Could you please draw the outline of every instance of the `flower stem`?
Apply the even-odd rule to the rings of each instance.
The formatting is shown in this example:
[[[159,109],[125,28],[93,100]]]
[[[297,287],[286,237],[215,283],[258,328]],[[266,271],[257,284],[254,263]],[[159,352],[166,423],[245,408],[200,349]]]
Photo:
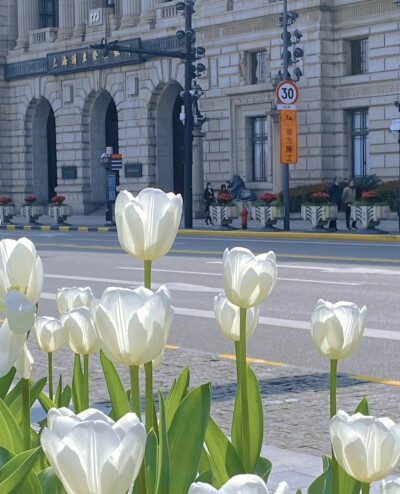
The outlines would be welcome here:
[[[336,400],[337,378],[337,360],[333,359],[330,362],[330,419],[336,414]],[[332,490],[333,494],[339,494],[339,469],[337,460],[334,454],[333,447],[332,449]]]
[[[135,365],[129,366],[130,372],[131,391],[132,407],[132,411],[135,412],[141,422],[141,406],[140,399],[139,376],[139,367]]]
[[[21,378],[22,402],[22,432],[24,444],[24,449],[27,450],[31,449],[30,424],[31,424],[30,407],[30,388],[29,379]]]
[[[370,492],[370,483],[362,483],[362,494],[369,494]]]
[[[88,353],[83,355],[84,365],[84,397],[83,406],[84,410],[88,409],[89,407],[89,357]]]
[[[239,341],[235,341],[235,347],[236,363],[237,381],[237,385],[239,388],[240,378],[240,343]]]
[[[145,371],[145,382],[146,389],[145,391],[146,397],[145,420],[146,430],[148,433],[153,426],[153,413],[154,405],[153,400],[154,402],[153,391],[153,366],[151,361],[144,365]]]
[[[53,375],[52,354],[50,351],[48,354],[48,377],[49,393],[49,397],[53,402]]]
[[[240,374],[239,389],[241,393],[242,417],[242,437],[243,459],[244,466],[247,473],[251,473],[250,470],[250,428],[249,421],[248,398],[247,380],[246,343],[246,316],[247,308],[240,308],[240,348],[239,363]]]
[[[150,260],[145,260],[144,263],[144,284],[145,288],[151,289],[151,273],[152,261]]]

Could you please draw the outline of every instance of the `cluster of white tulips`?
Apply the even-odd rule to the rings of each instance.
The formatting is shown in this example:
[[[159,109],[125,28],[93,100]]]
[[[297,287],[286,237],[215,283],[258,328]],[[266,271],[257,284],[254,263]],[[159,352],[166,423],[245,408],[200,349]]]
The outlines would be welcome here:
[[[272,292],[277,280],[276,258],[273,251],[256,256],[245,248],[226,249],[223,256],[223,292],[214,298],[214,312],[220,331],[235,344],[238,391],[232,423],[232,438],[227,438],[209,416],[210,390],[207,384],[189,392],[188,373],[184,371],[174,384],[166,400],[159,394],[159,421],[156,416],[153,392],[153,369],[161,363],[174,313],[168,289],[164,286],[153,292],[151,288],[151,263],[169,252],[177,234],[182,212],[182,197],[155,189],[145,189],[134,198],[127,190],[119,194],[116,203],[116,219],[119,242],[124,250],[144,262],[144,286],[134,290],[115,287],[107,288],[98,300],[89,288],[67,287],[58,290],[56,299],[60,318],[35,316],[43,284],[42,262],[32,242],[25,238],[17,240],[8,239],[0,241],[0,306],[6,317],[0,329],[0,447],[9,452],[9,463],[0,463],[0,493],[23,492],[51,494],[65,491],[69,494],[125,494],[133,488],[134,494],[268,494],[266,483],[271,467],[270,461],[260,456],[263,439],[263,410],[257,379],[247,362],[246,341],[257,328],[261,305]],[[310,487],[309,494],[321,494],[321,484],[326,494],[368,494],[372,482],[382,480],[381,494],[400,494],[400,480],[385,481],[400,460],[400,425],[389,419],[370,416],[365,402],[352,417],[336,407],[336,381],[338,360],[348,357],[357,350],[365,328],[366,310],[348,302],[330,303],[319,299],[311,317],[311,336],[318,351],[331,361],[330,429],[332,459],[326,459],[324,473]],[[66,343],[75,355],[73,395],[74,413],[66,406],[54,407],[52,355]],[[89,408],[89,355],[99,352],[112,402],[112,418],[97,410]],[[48,354],[48,398],[29,380],[33,362],[26,343],[32,328],[40,348]],[[45,426],[36,440],[30,421],[31,393],[35,393],[48,412]],[[130,371],[131,387],[127,395],[118,377],[114,364],[128,365]],[[7,395],[6,384],[10,385],[15,367],[21,376],[20,401],[13,403],[16,393]],[[145,373],[145,427],[141,421],[142,415],[138,372],[143,368]],[[289,486],[283,481],[274,493],[289,494]],[[43,451],[41,473],[32,471]]]

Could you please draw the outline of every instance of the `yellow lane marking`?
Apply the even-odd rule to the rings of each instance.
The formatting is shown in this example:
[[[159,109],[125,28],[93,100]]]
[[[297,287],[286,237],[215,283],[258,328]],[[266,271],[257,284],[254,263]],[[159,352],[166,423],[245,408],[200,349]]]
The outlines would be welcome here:
[[[288,365],[280,362],[271,361],[256,358],[248,357],[247,357],[247,362],[254,363],[270,365],[275,366],[286,366]],[[236,356],[232,354],[220,354],[217,356],[224,359],[235,360]]]
[[[166,348],[171,349],[180,349],[180,347],[175,345],[171,345],[167,344],[166,347]]]
[[[349,377],[354,379],[367,381],[371,382],[375,382],[381,384],[385,384],[395,386],[400,386],[400,381],[396,380],[387,379],[383,378],[379,378],[370,376],[358,375],[350,375]]]

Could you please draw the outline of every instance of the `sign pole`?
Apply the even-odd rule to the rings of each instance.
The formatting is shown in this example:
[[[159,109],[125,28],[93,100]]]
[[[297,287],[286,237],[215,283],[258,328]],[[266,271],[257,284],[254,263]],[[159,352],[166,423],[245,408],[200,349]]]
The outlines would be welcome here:
[[[289,166],[287,163],[283,165],[283,183],[284,187],[283,189],[284,209],[285,213],[284,220],[284,230],[289,232],[290,228],[290,195],[289,182],[290,178],[289,173]],[[287,0],[283,0],[283,14],[282,18],[283,22],[283,81],[288,81],[288,68],[287,51],[288,47],[287,32],[287,17],[288,19],[287,10]],[[282,114],[280,111],[280,117]]]

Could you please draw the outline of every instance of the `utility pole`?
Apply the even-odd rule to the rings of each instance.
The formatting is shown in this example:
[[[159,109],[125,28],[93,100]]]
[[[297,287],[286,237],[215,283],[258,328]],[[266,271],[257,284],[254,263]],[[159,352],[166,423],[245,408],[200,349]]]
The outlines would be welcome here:
[[[282,165],[283,167],[283,181],[284,189],[283,187],[284,209],[285,213],[284,220],[284,230],[289,232],[290,228],[290,190],[289,185],[290,179],[289,168],[289,164],[286,163]],[[288,22],[287,0],[283,0],[283,14],[282,18],[283,24],[283,81],[288,81],[288,59],[287,55],[288,51],[288,41],[287,37],[288,33],[287,24],[288,26]]]

